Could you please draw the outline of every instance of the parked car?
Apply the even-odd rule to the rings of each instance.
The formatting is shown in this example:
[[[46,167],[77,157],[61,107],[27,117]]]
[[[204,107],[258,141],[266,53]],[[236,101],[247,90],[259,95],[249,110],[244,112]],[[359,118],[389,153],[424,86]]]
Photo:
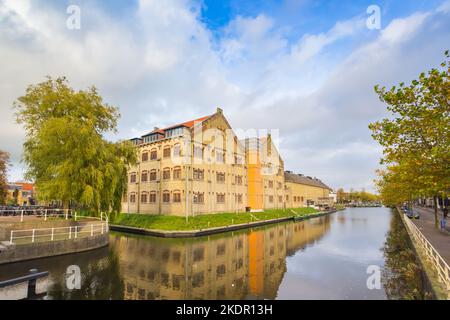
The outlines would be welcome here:
[[[407,210],[406,214],[408,218],[413,219],[419,219],[420,217],[419,213],[417,211],[411,210]]]

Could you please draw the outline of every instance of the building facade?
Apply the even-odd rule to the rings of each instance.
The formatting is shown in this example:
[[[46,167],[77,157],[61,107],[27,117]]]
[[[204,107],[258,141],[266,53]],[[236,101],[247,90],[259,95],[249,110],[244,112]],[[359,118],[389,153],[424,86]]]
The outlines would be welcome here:
[[[35,194],[36,194],[34,184],[26,182],[9,182],[7,185],[7,197],[6,201],[8,204],[23,205],[36,205]]]
[[[219,107],[214,114],[161,129],[157,128],[147,134],[131,140],[135,145],[138,155],[138,163],[128,169],[128,187],[122,201],[122,212],[133,213],[192,216],[208,213],[254,211],[300,207],[318,203],[329,196],[330,189],[318,179],[294,179],[290,172],[285,172],[282,158],[270,134],[264,137],[238,139]]]
[[[122,212],[174,215],[180,216],[219,212],[237,212],[244,211],[247,203],[247,176],[244,158],[245,150],[233,132],[221,109],[218,108],[215,114],[179,124],[163,129],[156,128],[148,134],[132,140],[137,148],[139,160],[136,166],[130,167],[128,175],[129,180],[128,193],[124,198],[122,204]]]
[[[290,171],[286,171],[284,174],[285,180],[286,206],[290,208],[298,207],[302,207],[314,205],[323,206],[332,206],[334,202],[332,197],[330,197],[330,193],[333,190],[320,180],[320,179],[302,175],[303,174],[296,174]]]

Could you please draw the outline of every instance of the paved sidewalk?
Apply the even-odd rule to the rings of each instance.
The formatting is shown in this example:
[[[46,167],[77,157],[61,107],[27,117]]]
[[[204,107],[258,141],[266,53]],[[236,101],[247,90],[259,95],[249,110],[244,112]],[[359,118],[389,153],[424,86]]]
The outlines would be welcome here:
[[[420,219],[412,219],[412,220],[420,230],[427,239],[439,253],[449,266],[450,264],[450,232],[437,229],[435,225],[434,209],[430,208],[414,207],[414,210],[418,211],[420,215]],[[450,219],[447,218],[447,230],[450,223]],[[442,216],[442,210],[439,213],[439,220]]]

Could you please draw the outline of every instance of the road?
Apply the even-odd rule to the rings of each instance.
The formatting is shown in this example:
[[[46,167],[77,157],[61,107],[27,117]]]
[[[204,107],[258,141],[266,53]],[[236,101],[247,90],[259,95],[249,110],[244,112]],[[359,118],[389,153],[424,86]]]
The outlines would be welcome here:
[[[414,210],[418,211],[420,215],[420,219],[414,219],[412,220],[428,240],[439,253],[446,262],[450,265],[450,233],[449,229],[450,219],[447,217],[447,231],[440,230],[435,227],[434,209],[430,208],[414,207]],[[439,220],[442,216],[442,210],[439,213]]]

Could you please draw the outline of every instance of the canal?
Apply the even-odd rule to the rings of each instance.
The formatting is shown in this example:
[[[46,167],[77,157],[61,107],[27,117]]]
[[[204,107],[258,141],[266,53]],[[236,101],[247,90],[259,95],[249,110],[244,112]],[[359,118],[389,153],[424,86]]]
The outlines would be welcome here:
[[[47,299],[421,299],[430,297],[425,284],[423,273],[415,258],[398,215],[387,208],[350,208],[336,213],[304,221],[283,223],[242,231],[192,239],[166,239],[111,232],[109,247],[88,252],[0,266],[0,280],[21,276],[32,268],[50,272],[50,283]],[[372,290],[367,287],[367,278],[380,270],[381,286],[371,278]],[[81,273],[80,289],[73,288],[77,283],[71,273],[67,273],[67,269]]]

